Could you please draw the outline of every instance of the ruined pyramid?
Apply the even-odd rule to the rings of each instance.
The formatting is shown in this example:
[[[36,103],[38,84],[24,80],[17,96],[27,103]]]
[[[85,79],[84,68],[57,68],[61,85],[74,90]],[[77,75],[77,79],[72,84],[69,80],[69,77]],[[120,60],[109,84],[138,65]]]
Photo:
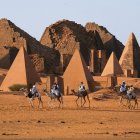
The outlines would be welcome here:
[[[135,73],[132,73],[136,70],[140,71],[140,69],[139,62],[138,62],[140,58],[139,56],[140,54],[140,48],[136,39],[135,35],[132,33],[129,35],[129,37],[124,49],[119,61],[120,64],[123,70],[131,70],[131,74],[133,75]]]
[[[5,91],[9,91],[9,87],[15,84],[19,84],[26,85],[33,84],[35,82],[39,82],[40,80],[40,79],[34,68],[32,63],[27,53],[23,47],[21,47],[16,57],[7,74],[0,88],[1,90]]]
[[[38,69],[41,68],[42,70],[43,66],[45,68],[41,71],[45,71],[47,73],[52,73],[52,72],[54,69],[55,65],[58,65],[57,58],[58,60],[56,52],[52,49],[46,46],[44,46],[38,41],[23,30],[7,19],[0,19],[0,68],[9,69],[12,63],[15,58],[20,47],[24,47],[26,41],[27,50],[26,48],[28,55],[36,55],[35,57],[31,57],[31,61],[33,62],[35,67],[38,72],[42,72]],[[45,62],[40,63],[36,62],[36,60],[38,61],[39,59],[39,62],[41,58]],[[36,57],[37,56],[39,57]]]
[[[109,58],[107,63],[101,75],[102,76],[110,76],[123,75],[123,72],[119,63],[116,57],[114,52],[113,51]]]
[[[83,82],[87,90],[92,91],[93,89],[93,80],[92,76],[89,71],[83,58],[78,49],[76,49],[71,59],[65,72],[64,73],[63,77],[64,79],[64,87],[65,95],[70,94],[72,89],[73,89],[77,91],[81,82]]]

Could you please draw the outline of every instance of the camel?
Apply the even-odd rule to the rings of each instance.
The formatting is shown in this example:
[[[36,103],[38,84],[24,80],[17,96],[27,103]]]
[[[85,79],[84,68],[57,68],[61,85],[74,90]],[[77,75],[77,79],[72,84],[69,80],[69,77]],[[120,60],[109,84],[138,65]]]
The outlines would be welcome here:
[[[126,93],[121,95],[120,102],[121,105],[122,99],[127,99],[128,108],[131,109],[136,107],[136,105],[138,109],[138,104],[137,97],[134,91],[134,87],[132,85],[131,87],[127,89]],[[131,101],[134,100],[135,104],[134,106],[131,105]]]
[[[34,108],[33,101],[35,98],[38,98],[39,103],[38,108],[42,107],[41,108],[43,107],[42,97],[41,99],[41,94],[39,92],[34,94],[34,95],[30,92],[27,91],[29,90],[22,88],[19,90],[22,91],[24,93],[25,97],[28,97],[29,101],[30,104],[32,108]],[[41,106],[40,107],[40,105],[41,105]]]
[[[46,95],[50,98],[50,102],[49,100],[48,104],[51,108],[51,104],[53,100],[54,102],[56,98],[59,103],[59,108],[62,107],[63,106],[63,96],[61,92],[58,97],[57,95],[56,97],[56,95],[52,93],[48,93],[46,89],[42,90],[44,91]],[[62,105],[62,106],[61,106],[61,105]]]
[[[86,96],[89,103],[89,109],[90,107],[90,101],[88,93],[86,90],[81,94],[78,92],[77,93],[74,89],[72,90],[71,90],[74,95],[77,96],[76,103],[78,108],[78,106],[79,106],[77,101],[78,101],[81,96],[81,107],[83,107],[85,105],[86,101]],[[82,103],[82,98],[84,101],[83,105]]]
[[[129,91],[131,87],[129,89],[127,86],[127,90],[125,92],[121,93],[119,91],[120,86],[119,88],[119,86],[115,86],[114,89],[115,91],[119,93],[120,97],[120,102],[119,100],[120,105],[123,105],[123,100],[126,100],[127,102],[128,103],[124,106],[126,106],[130,109],[137,107],[138,109],[138,102],[137,97],[134,92],[134,88],[132,91]],[[134,103],[134,106],[132,106],[131,101],[134,101],[135,105]],[[128,92],[133,92],[131,94]]]

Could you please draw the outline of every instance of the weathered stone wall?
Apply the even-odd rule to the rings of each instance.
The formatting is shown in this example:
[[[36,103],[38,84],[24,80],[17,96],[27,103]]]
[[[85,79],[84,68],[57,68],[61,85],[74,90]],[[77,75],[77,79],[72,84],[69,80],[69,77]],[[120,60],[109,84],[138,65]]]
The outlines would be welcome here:
[[[58,50],[60,54],[68,55],[65,57],[64,62],[64,69],[66,68],[68,64],[70,59],[67,56],[69,55],[73,55],[74,52],[76,48],[79,48],[87,64],[88,65],[89,65],[90,53],[90,49],[95,47],[100,48],[102,43],[99,42],[101,41],[96,35],[96,39],[92,37],[95,35],[95,34],[91,36],[85,29],[83,26],[72,21],[65,20],[59,21],[46,28],[46,29],[43,34],[40,41],[42,44],[54,49]]]
[[[40,56],[37,54],[31,54],[33,55],[29,55],[31,59],[31,61],[32,61],[35,68],[37,72],[41,73],[45,73],[45,63],[44,58]]]
[[[122,83],[124,80],[128,86],[131,86],[132,85],[137,88],[140,88],[140,87],[136,87],[136,83],[140,82],[140,78],[124,77],[117,77],[117,85],[123,84]]]
[[[104,49],[106,50],[106,55],[108,59],[109,57],[112,52],[113,51],[114,51],[118,59],[120,58],[122,51],[124,47],[124,46],[120,41],[115,38],[116,37],[112,35],[105,27],[101,26],[100,26],[97,24],[93,22],[92,23],[91,22],[87,23],[85,27],[88,32],[92,32],[97,31],[99,34],[101,38],[104,45]]]
[[[129,76],[126,72],[131,70],[131,72],[130,76],[133,77],[137,77],[139,76],[140,78],[140,48],[135,36],[132,32],[129,36],[129,38],[126,44],[121,57],[119,61],[120,64],[123,70],[125,71],[127,77],[128,76]]]
[[[0,68],[8,69],[10,66],[10,58],[9,49],[7,49],[4,47],[0,47]]]
[[[5,69],[0,69],[0,86],[3,81],[8,71]]]
[[[54,69],[56,64],[58,64],[57,59],[59,56],[56,51],[46,46],[41,45],[36,39],[32,37],[28,34],[19,28],[10,21],[6,19],[1,19],[0,22],[0,49],[3,49],[0,54],[0,61],[3,68],[9,68],[13,61],[16,55],[11,55],[7,52],[9,51],[10,53],[11,48],[15,48],[19,49],[21,47],[25,47],[26,45],[26,49],[28,53],[29,54],[37,54],[43,57],[44,57],[45,61],[45,72],[52,73]],[[7,51],[2,48],[4,47],[8,47]],[[4,62],[6,64],[3,66]],[[40,69],[43,67],[42,65]],[[4,58],[6,59],[1,59]],[[8,56],[9,55],[11,56]]]
[[[103,87],[104,88],[109,87],[113,87],[113,85],[115,85],[113,77],[103,76],[93,76],[94,83],[94,87],[96,90],[96,87]]]

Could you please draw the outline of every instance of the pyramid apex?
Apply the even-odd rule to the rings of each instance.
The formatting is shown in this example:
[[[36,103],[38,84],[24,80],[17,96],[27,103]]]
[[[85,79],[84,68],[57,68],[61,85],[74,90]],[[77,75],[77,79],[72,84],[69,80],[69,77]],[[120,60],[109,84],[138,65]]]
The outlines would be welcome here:
[[[129,36],[128,42],[130,40],[136,39],[134,33],[132,31]]]
[[[134,33],[132,32],[131,32],[127,41],[124,49],[127,47],[134,48],[134,47],[138,48],[139,46],[136,38]]]
[[[115,52],[113,50],[112,53],[111,53],[109,58],[111,59],[113,56],[113,60],[115,56],[116,58]]]
[[[136,56],[137,58],[139,51],[139,45],[135,36],[133,32],[130,33],[130,34],[127,42],[120,58],[119,62],[123,70],[128,69],[129,69],[133,70],[137,68],[135,66],[139,65],[137,64],[137,60]],[[129,55],[129,60],[128,58]]]
[[[5,91],[9,91],[9,87],[14,85],[15,84],[19,84],[29,86],[29,84],[36,82],[41,81],[40,78],[37,73],[30,59],[30,58],[25,50],[25,48],[24,47],[20,47],[20,49],[17,55],[8,72],[4,80],[1,85],[0,89]]]
[[[1,24],[4,24],[9,25],[10,20],[9,22],[9,20],[5,18],[1,18],[0,21]]]
[[[101,75],[102,76],[108,76],[112,75],[110,76],[115,75],[122,75],[123,73],[123,72],[120,65],[119,66],[118,58],[117,60],[116,56],[114,52],[112,52],[105,67]]]
[[[111,55],[115,55],[114,51],[112,51]]]
[[[77,90],[81,81],[83,81],[86,88],[88,90],[92,91],[93,89],[93,78],[90,72],[87,67],[84,59],[81,54],[79,49],[75,49],[75,51],[65,71],[63,76],[64,80],[64,89],[66,89],[68,90],[65,90],[65,94],[70,94],[71,89],[73,89]]]

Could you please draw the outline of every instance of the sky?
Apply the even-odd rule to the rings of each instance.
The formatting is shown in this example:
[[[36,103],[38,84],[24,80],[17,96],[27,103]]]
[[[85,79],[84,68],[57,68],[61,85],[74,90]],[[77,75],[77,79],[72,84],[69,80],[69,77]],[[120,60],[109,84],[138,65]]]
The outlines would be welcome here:
[[[10,20],[16,25],[25,31],[38,40],[40,40],[41,37],[46,27],[58,21],[59,20],[65,19],[73,21],[84,26],[88,22],[94,22],[107,28],[108,31],[115,35],[117,39],[121,41],[124,45],[125,44],[127,40],[130,33],[133,32],[135,35],[140,46],[140,0],[0,0],[0,18],[6,18]]]

